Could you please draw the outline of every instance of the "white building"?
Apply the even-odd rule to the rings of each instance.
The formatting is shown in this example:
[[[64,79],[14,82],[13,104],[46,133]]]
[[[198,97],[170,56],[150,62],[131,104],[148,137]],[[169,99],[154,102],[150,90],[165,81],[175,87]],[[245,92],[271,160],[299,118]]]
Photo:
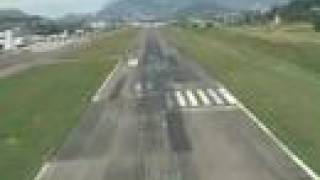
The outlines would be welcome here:
[[[75,35],[78,37],[83,37],[85,34],[85,30],[81,29],[79,29],[75,31]]]
[[[107,23],[103,21],[98,21],[96,22],[92,22],[90,23],[90,27],[93,29],[103,29],[107,28]]]
[[[11,30],[7,30],[3,32],[0,32],[0,49],[5,50],[13,50],[18,48],[19,47],[25,46],[25,37],[17,36],[15,36],[15,31]]]
[[[166,26],[167,24],[166,22],[162,22],[148,21],[133,21],[135,22],[130,22],[129,25],[135,27],[150,28],[157,28],[162,26]]]
[[[5,36],[4,32],[0,32],[0,50],[3,50],[5,46]]]
[[[10,50],[15,48],[14,43],[13,33],[12,30],[7,30],[5,31],[0,33],[0,45],[1,49],[6,50]]]
[[[282,21],[280,15],[276,14],[274,18],[274,20],[273,24],[277,26],[279,26],[280,25]]]

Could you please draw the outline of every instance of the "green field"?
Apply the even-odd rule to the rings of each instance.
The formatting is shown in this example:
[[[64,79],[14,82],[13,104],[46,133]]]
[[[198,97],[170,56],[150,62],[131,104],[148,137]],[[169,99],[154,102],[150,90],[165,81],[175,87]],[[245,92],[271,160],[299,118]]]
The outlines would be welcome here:
[[[318,172],[320,172],[320,60],[320,35],[313,32],[305,27],[284,26],[272,31],[261,28],[254,28],[250,27],[242,28],[204,29],[186,29],[175,27],[168,28],[164,30],[166,34],[170,34],[168,39],[171,39],[171,43],[178,47],[181,52],[194,58],[209,72],[220,80],[260,118],[295,152],[312,167]]]
[[[44,66],[32,69],[28,71],[9,78],[0,80],[0,180],[32,180],[42,163],[54,153],[64,140],[71,128],[75,127],[81,114],[88,104],[91,97],[104,79],[119,59],[123,57],[127,48],[132,45],[133,39],[136,34],[136,30],[120,30],[122,31],[109,33],[100,36],[99,40],[93,41],[90,46],[76,51],[72,51],[61,55],[61,58],[72,58],[73,62],[68,62],[56,65]]]

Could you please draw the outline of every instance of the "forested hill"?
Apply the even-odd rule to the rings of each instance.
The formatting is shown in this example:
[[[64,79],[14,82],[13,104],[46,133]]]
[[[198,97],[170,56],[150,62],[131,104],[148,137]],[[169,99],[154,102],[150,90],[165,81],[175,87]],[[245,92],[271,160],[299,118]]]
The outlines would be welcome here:
[[[137,19],[148,16],[155,17],[166,18],[184,14],[189,15],[208,15],[216,13],[218,11],[226,10],[230,10],[234,11],[246,9],[261,8],[261,9],[274,6],[279,4],[279,0],[118,0],[110,4],[107,4],[98,14],[98,18],[105,19],[129,18]],[[281,2],[285,2],[288,0],[282,0]]]
[[[313,19],[315,14],[315,12],[311,10],[315,8],[320,8],[320,0],[292,0],[288,5],[280,7],[278,11],[280,12],[282,17],[283,17],[288,21],[309,21]]]

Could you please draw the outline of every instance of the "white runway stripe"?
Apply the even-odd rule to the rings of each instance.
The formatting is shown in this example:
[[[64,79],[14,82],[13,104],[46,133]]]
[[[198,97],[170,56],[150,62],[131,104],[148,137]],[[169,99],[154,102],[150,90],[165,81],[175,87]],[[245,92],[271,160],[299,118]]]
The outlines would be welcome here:
[[[197,93],[204,105],[209,106],[211,105],[210,99],[208,97],[205,92],[201,89],[197,89]]]
[[[178,105],[182,107],[186,107],[187,105],[187,103],[181,91],[175,91],[175,95],[177,99]]]
[[[138,93],[142,91],[142,84],[139,82],[137,82],[134,86],[135,91]]]
[[[235,105],[237,102],[236,98],[232,95],[231,94],[229,91],[224,88],[219,88],[218,90],[220,94],[224,96],[224,97],[228,102],[229,103],[233,105]]]
[[[222,105],[225,103],[223,101],[213,89],[207,89],[208,94],[214,99],[217,105]]]
[[[112,71],[108,76],[106,80],[104,81],[102,85],[98,90],[94,96],[92,98],[92,102],[97,102],[101,99],[103,92],[108,84],[114,76],[119,69],[120,69],[121,65],[121,64],[119,61],[118,63]]]
[[[191,106],[193,107],[197,107],[199,105],[196,97],[191,90],[187,90],[186,93],[186,94]]]
[[[52,167],[50,163],[45,163],[41,168],[38,173],[34,179],[35,180],[39,180],[43,178],[51,167]]]

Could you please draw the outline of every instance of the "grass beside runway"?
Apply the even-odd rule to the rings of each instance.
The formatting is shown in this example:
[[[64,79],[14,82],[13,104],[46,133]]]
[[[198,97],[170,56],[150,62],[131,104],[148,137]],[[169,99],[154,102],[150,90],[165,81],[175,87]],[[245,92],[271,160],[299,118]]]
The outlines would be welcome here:
[[[9,78],[0,80],[0,180],[29,180],[33,179],[42,163],[50,154],[54,153],[59,145],[61,145],[70,129],[75,126],[80,116],[90,101],[90,99],[106,76],[112,69],[118,59],[122,57],[126,49],[130,46],[133,39],[136,34],[136,30],[124,30],[117,32],[114,31],[112,35],[108,34],[92,42],[90,46],[80,51],[73,51],[72,54],[64,54],[62,58],[70,57],[75,61],[55,65],[45,66],[36,68]]]
[[[235,94],[239,98],[271,129],[296,153],[313,168],[320,174],[320,113],[319,109],[320,105],[320,47],[320,35],[315,33],[310,30],[301,30],[301,28],[287,26],[279,28],[275,31],[264,30],[259,28],[244,28],[200,30],[193,29],[171,28],[165,30],[171,42],[181,50],[185,55],[189,55],[195,59],[213,75],[230,88]]]

